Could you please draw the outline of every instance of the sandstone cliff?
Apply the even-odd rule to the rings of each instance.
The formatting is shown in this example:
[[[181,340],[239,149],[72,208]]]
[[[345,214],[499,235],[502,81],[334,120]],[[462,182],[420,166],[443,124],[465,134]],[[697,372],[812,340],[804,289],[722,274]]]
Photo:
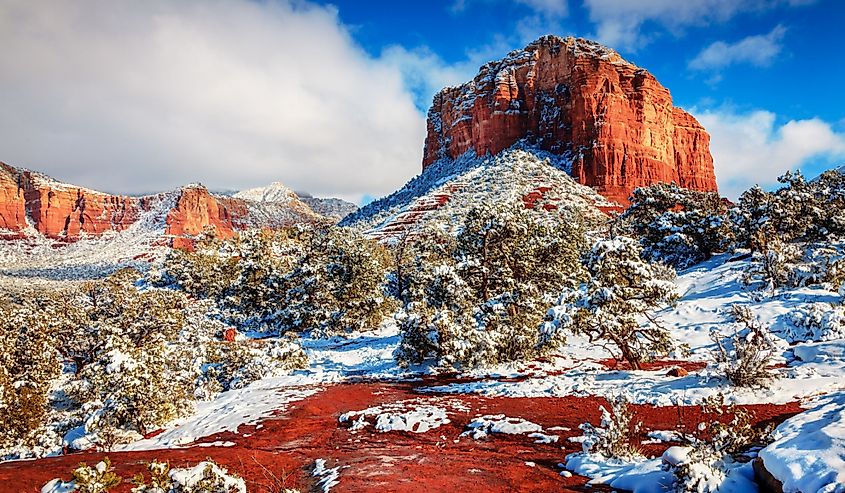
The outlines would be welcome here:
[[[227,238],[248,227],[278,228],[302,222],[314,222],[322,217],[296,198],[283,203],[260,203],[251,200],[214,194],[201,185],[190,185],[170,192],[148,197],[128,197],[109,194],[59,182],[45,175],[0,163],[0,238],[15,239],[36,233],[57,240],[74,241],[84,236],[96,236],[108,232],[121,232],[134,225],[144,216],[159,215],[158,221],[152,218],[151,224],[163,224],[162,237],[173,246],[182,247],[189,246],[192,238],[208,226],[213,226],[220,237]],[[165,210],[157,210],[160,204],[166,204]]]
[[[649,72],[625,61],[614,51],[588,40],[546,36],[501,60],[485,64],[473,80],[460,86],[443,89],[435,97],[429,113],[422,169],[443,158],[455,159],[470,149],[479,155],[497,153],[523,138],[553,153],[569,156],[572,164],[571,174],[581,183],[592,187],[609,199],[625,205],[632,189],[658,182],[674,182],[690,189],[712,191],[717,189],[707,133],[694,117],[673,105],[670,93]]]

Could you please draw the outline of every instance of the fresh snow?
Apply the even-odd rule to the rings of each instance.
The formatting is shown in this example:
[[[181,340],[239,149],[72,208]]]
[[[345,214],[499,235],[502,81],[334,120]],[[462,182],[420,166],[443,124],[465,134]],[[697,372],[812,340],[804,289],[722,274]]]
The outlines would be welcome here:
[[[451,422],[447,415],[447,411],[442,407],[427,405],[414,405],[409,409],[404,409],[404,403],[393,403],[389,405],[370,408],[360,411],[350,411],[340,416],[339,421],[344,422],[354,421],[353,429],[358,430],[363,428],[370,424],[365,418],[371,416],[375,418],[374,428],[380,432],[399,431],[417,433],[424,433]]]
[[[506,434],[513,435],[526,434],[531,438],[536,438],[535,443],[555,443],[560,438],[556,435],[548,435],[543,432],[543,428],[538,424],[516,417],[509,417],[502,414],[497,415],[487,415],[474,418],[467,426],[468,430],[464,432],[461,436],[468,436],[476,440],[484,438],[491,434]]]
[[[568,175],[572,159],[567,155],[559,156],[529,146],[521,142],[494,156],[476,156],[471,150],[455,160],[443,159],[430,165],[401,189],[360,209],[346,217],[340,224],[362,229],[370,236],[381,239],[396,238],[410,230],[418,230],[429,225],[451,225],[473,206],[484,201],[509,202],[521,201],[529,193],[548,188],[539,203],[548,201],[560,207],[580,210],[589,220],[602,221],[607,218],[596,207],[611,207],[615,205],[590,188],[577,183]]]
[[[663,465],[665,459],[641,459],[628,462],[592,454],[576,453],[567,457],[566,468],[571,472],[591,478],[590,484],[603,484],[615,489],[630,491],[634,493],[664,493],[673,491],[674,474]],[[731,464],[727,477],[720,483],[718,491],[722,493],[753,493],[758,490],[754,481],[751,463],[744,464]]]
[[[392,357],[392,353],[398,343],[398,329],[394,326],[385,326],[380,331],[327,340],[304,340],[303,345],[311,363],[310,368],[288,375],[258,380],[243,388],[222,392],[209,402],[196,402],[196,410],[192,415],[172,422],[164,432],[153,437],[122,446],[119,450],[148,450],[189,446],[201,438],[227,431],[236,432],[240,426],[255,424],[295,402],[318,393],[323,385],[340,382],[365,374],[380,378],[399,378],[405,372],[397,367]]]
[[[845,389],[845,341],[812,342],[780,341],[777,361],[788,365],[778,371],[783,378],[777,380],[767,389],[746,389],[733,387],[709,367],[682,377],[666,377],[666,369],[655,371],[608,370],[596,360],[609,356],[584,338],[570,337],[567,346],[560,351],[564,361],[581,361],[573,367],[554,374],[536,374],[518,381],[485,380],[428,387],[423,390],[439,393],[471,393],[489,396],[514,397],[615,396],[621,394],[633,403],[669,406],[678,404],[697,405],[705,398],[724,394],[727,402],[742,404],[782,404]],[[838,294],[819,288],[797,288],[769,297],[744,285],[741,279],[747,260],[732,261],[728,255],[722,255],[681,273],[676,281],[681,298],[675,307],[665,309],[657,314],[658,320],[680,341],[690,346],[691,355],[685,359],[707,362],[715,345],[710,338],[710,330],[730,328],[732,322],[728,308],[732,303],[747,306],[760,321],[770,325],[774,334],[784,337],[795,328],[791,314],[808,303],[833,303],[839,300]]]
[[[244,190],[233,194],[233,197],[258,202],[280,202],[287,203],[298,199],[298,195],[291,189],[280,182],[274,182],[269,185],[264,187],[260,187]]]
[[[316,485],[318,489],[324,493],[328,493],[331,489],[333,487],[339,484],[340,466],[329,468],[326,467],[326,459],[315,459],[315,464],[312,473],[313,477],[319,478]]]
[[[845,393],[840,392],[820,399],[814,407],[783,422],[775,431],[775,441],[759,453],[767,470],[783,483],[784,493],[845,493]]]

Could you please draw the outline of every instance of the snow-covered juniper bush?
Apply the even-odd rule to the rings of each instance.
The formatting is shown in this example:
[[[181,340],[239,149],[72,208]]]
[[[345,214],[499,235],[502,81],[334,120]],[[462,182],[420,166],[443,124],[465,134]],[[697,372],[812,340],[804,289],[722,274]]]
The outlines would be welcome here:
[[[424,261],[406,261],[403,274],[403,293],[406,303],[397,316],[403,339],[395,353],[401,364],[419,363],[430,360],[449,367],[465,367],[531,358],[545,350],[538,329],[555,294],[565,287],[574,286],[584,274],[579,262],[583,246],[583,231],[577,220],[557,212],[528,209],[519,204],[492,204],[474,207],[464,217],[454,237],[436,234],[424,235],[415,248],[417,258]]]

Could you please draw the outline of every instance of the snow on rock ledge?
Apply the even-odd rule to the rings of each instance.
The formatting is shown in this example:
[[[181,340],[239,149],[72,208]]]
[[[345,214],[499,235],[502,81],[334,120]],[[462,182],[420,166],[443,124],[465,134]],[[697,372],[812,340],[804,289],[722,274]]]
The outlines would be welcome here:
[[[783,492],[788,493],[845,493],[845,391],[821,399],[818,405],[785,421],[775,431],[775,441],[759,453],[765,468],[774,478],[783,483]]]

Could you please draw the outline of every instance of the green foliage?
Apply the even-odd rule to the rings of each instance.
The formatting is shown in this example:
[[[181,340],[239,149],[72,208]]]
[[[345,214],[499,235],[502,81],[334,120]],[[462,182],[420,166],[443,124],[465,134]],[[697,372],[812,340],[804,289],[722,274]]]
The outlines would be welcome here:
[[[813,181],[808,181],[799,173],[788,172],[778,179],[784,185],[773,192],[767,192],[758,187],[753,187],[741,195],[737,205],[731,212],[734,229],[739,246],[758,251],[767,252],[769,243],[775,238],[783,242],[808,242],[828,240],[832,237],[840,237],[845,234],[845,176],[836,171],[827,171]]]
[[[526,210],[522,204],[489,204],[475,207],[467,213],[454,238],[437,233],[421,235],[412,249],[413,260],[405,258],[400,276],[397,268],[392,279],[402,279],[402,296],[407,302],[398,317],[403,338],[395,354],[401,364],[421,363],[426,360],[434,360],[447,367],[473,366],[525,359],[536,356],[546,349],[540,345],[538,328],[542,323],[552,295],[567,286],[574,285],[582,271],[578,260],[583,242],[583,230],[574,218],[543,210]]]
[[[659,325],[651,313],[657,309],[675,302],[678,297],[672,280],[675,275],[674,270],[664,265],[643,261],[641,257],[641,247],[637,241],[628,237],[621,236],[610,240],[598,240],[585,259],[585,266],[590,275],[589,280],[575,289],[565,289],[556,306],[550,311],[551,321],[544,327],[544,337],[553,341],[562,332],[569,331],[587,336],[591,342],[602,344],[613,354],[629,363],[633,369],[640,369],[641,363],[654,357],[664,355],[673,349],[674,345],[669,332]]]
[[[731,245],[732,233],[725,203],[717,193],[687,190],[674,184],[659,183],[650,186],[636,189],[633,193],[630,207],[617,219],[617,225],[636,236],[642,244],[644,258],[653,261],[658,261],[682,268],[710,258],[715,254],[726,251]]]
[[[91,467],[82,462],[72,473],[73,478],[74,490],[83,493],[105,493],[120,485],[123,480],[120,476],[116,475],[108,457],[104,457],[102,461]]]
[[[296,266],[284,279],[287,290],[282,310],[277,314],[285,329],[299,331],[311,330],[315,335],[333,335],[353,331],[377,328],[395,307],[385,296],[385,283],[389,257],[384,247],[351,229],[332,227],[301,229],[299,240],[304,247]]]
[[[25,293],[22,298],[17,300],[6,299],[0,302],[0,384],[0,447],[31,445],[36,441],[36,432],[43,427],[47,412],[51,382],[58,376],[60,369],[59,360],[51,335],[51,320],[44,315],[37,303],[32,302]]]

